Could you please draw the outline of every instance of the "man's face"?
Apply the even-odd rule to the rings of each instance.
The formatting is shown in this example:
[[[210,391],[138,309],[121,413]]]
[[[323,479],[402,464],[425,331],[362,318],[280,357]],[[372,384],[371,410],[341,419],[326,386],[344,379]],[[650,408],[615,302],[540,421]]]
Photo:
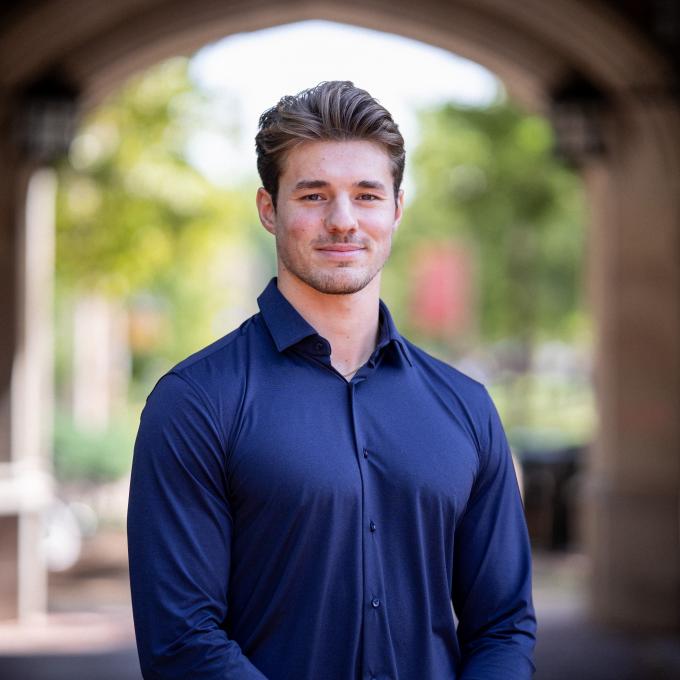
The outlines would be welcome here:
[[[366,287],[381,270],[390,253],[392,237],[400,221],[403,209],[403,193],[395,204],[389,157],[382,147],[367,140],[305,142],[294,148],[287,156],[280,176],[277,206],[273,206],[270,195],[262,188],[258,191],[257,202],[261,220],[266,229],[275,235],[280,276],[293,275],[317,291],[328,294],[352,294]]]

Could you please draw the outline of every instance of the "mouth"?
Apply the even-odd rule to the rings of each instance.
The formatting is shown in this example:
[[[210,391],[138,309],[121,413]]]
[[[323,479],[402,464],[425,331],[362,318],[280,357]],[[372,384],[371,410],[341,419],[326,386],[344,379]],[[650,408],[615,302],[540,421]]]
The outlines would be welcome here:
[[[328,245],[319,247],[318,250],[326,252],[354,252],[365,249],[362,245],[355,244],[330,244]]]
[[[331,244],[317,248],[317,251],[321,253],[325,258],[342,261],[354,258],[365,249],[363,246],[356,244]]]

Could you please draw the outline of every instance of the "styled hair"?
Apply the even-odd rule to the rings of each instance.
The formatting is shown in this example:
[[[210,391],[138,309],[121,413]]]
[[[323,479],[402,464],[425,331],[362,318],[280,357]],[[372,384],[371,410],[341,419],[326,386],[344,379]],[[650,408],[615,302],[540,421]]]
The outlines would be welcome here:
[[[355,87],[351,81],[326,81],[292,96],[285,96],[274,106],[263,113],[259,120],[259,130],[255,138],[258,170],[264,188],[271,196],[275,207],[277,200],[279,179],[286,156],[297,145],[310,141],[339,141],[364,140],[377,143],[384,148],[390,160],[393,179],[394,193],[396,199],[402,182],[405,160],[404,140],[390,113],[365,90]]]

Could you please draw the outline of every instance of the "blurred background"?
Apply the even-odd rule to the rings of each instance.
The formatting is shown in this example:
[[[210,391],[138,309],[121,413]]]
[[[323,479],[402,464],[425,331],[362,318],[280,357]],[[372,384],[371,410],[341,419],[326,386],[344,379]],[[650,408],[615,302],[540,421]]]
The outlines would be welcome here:
[[[252,7],[230,2],[151,0],[94,5],[83,0],[34,1],[0,8],[0,548],[0,675],[3,679],[140,678],[130,611],[125,524],[130,464],[140,412],[156,380],[176,362],[228,332],[257,310],[255,299],[275,272],[274,243],[257,219],[254,138],[259,114],[283,96],[330,79],[349,79],[378,98],[393,114],[407,141],[406,209],[383,280],[383,295],[404,335],[488,386],[501,414],[513,450],[534,552],[534,594],[539,623],[536,678],[651,679],[680,678],[680,109],[678,95],[680,4],[671,1],[449,2],[326,2],[322,6],[268,1]]]

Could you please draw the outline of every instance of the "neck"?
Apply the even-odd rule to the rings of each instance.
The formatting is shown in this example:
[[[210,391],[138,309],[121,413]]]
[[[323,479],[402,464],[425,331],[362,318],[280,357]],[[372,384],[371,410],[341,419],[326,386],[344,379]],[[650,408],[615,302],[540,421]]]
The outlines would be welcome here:
[[[378,339],[380,273],[362,290],[352,294],[336,295],[321,293],[280,267],[277,280],[279,290],[307,322],[315,328],[320,335],[328,340],[331,346],[331,364],[349,380],[356,371],[370,356],[375,348]]]

